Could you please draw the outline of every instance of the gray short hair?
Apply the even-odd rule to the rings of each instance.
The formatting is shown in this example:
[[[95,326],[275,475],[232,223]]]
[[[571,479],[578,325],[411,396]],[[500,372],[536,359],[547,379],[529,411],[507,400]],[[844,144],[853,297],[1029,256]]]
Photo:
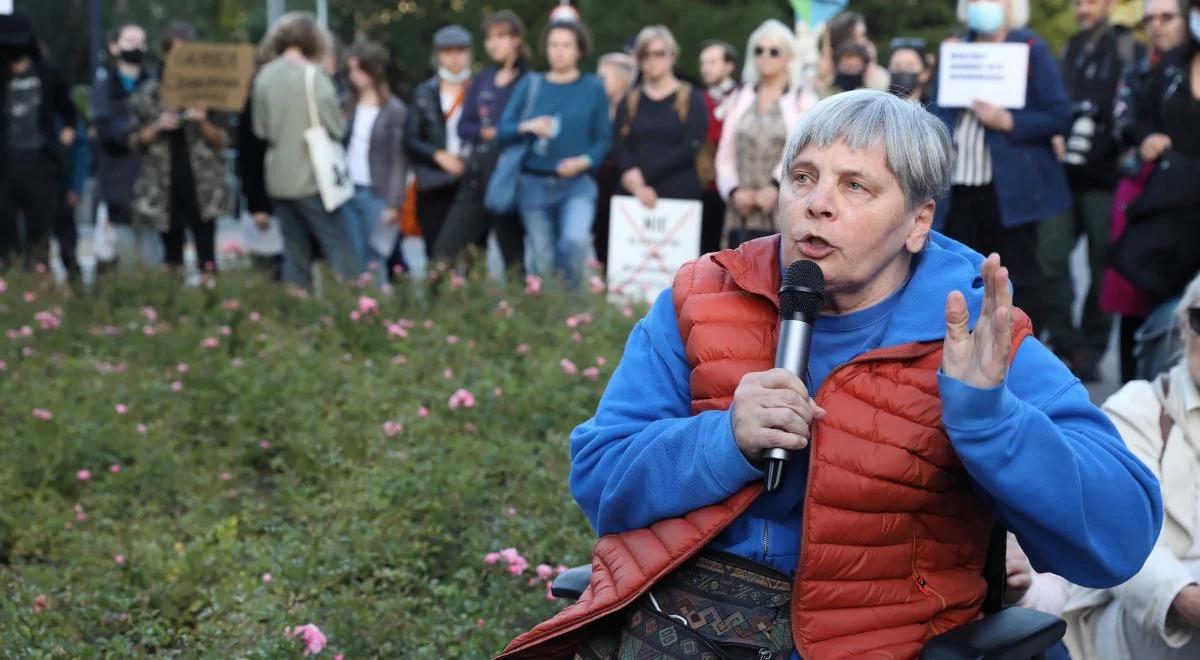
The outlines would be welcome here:
[[[1186,288],[1181,298],[1178,306],[1176,312],[1180,320],[1186,323],[1190,309],[1200,307],[1200,274],[1199,272]]]
[[[794,160],[809,146],[826,147],[843,140],[851,149],[859,150],[882,144],[885,151],[889,169],[897,178],[905,195],[907,209],[911,210],[940,197],[949,189],[953,148],[949,133],[943,123],[917,103],[877,90],[862,89],[835,95],[822,100],[805,113],[791,134],[784,152],[784,176]]]
[[[671,56],[678,57],[680,53],[679,45],[669,28],[661,24],[644,27],[638,34],[634,43],[633,52],[638,59],[644,58],[651,42],[658,40],[662,40],[667,51]]]

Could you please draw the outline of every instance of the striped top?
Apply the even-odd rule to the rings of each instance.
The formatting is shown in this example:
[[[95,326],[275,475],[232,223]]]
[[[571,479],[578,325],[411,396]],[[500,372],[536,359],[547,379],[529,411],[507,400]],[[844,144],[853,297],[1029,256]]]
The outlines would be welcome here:
[[[960,113],[959,120],[954,132],[954,140],[956,155],[952,183],[961,186],[981,186],[993,183],[992,160],[985,141],[986,130],[973,111],[966,110]]]

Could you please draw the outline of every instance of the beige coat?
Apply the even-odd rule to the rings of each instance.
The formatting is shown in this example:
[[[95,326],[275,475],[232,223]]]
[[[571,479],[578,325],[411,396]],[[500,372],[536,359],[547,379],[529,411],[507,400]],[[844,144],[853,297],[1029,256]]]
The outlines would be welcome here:
[[[1119,605],[1129,617],[1160,636],[1166,645],[1176,649],[1190,643],[1194,631],[1168,616],[1173,599],[1185,586],[1197,581],[1192,572],[1179,558],[1191,558],[1196,533],[1197,486],[1200,482],[1200,395],[1185,366],[1181,363],[1168,372],[1169,394],[1164,394],[1161,380],[1153,382],[1133,381],[1109,398],[1102,408],[1112,420],[1129,448],[1159,479],[1164,499],[1164,524],[1157,544],[1142,569],[1130,581],[1111,589],[1101,590],[1075,587],[1064,612],[1069,627],[1066,640],[1073,658],[1080,660],[1099,658],[1131,658],[1128,648],[1121,648],[1122,633],[1096,624],[1105,607]],[[1164,444],[1163,431],[1164,411],[1173,424]]]

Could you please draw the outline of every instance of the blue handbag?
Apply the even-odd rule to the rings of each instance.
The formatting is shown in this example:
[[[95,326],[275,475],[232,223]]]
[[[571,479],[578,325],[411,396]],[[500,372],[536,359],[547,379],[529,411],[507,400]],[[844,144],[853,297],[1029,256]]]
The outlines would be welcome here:
[[[493,213],[503,215],[515,213],[518,209],[518,185],[523,162],[529,150],[531,141],[525,136],[521,136],[519,141],[506,147],[500,155],[487,185],[483,202],[485,208]],[[538,74],[530,74],[532,77],[522,113],[518,121],[522,122],[530,118],[543,77]]]

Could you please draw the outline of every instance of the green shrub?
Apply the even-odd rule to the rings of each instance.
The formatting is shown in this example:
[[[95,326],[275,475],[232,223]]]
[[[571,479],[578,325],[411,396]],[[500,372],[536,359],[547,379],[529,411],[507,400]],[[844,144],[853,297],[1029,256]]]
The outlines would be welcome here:
[[[567,490],[569,431],[591,414],[634,320],[645,311],[610,305],[598,294],[567,294],[548,286],[538,295],[483,279],[400,288],[374,311],[358,290],[328,285],[320,296],[298,298],[248,274],[231,273],[209,286],[183,288],[165,276],[113,277],[92,292],[71,297],[43,278],[10,275],[0,289],[0,444],[0,655],[19,657],[177,656],[270,657],[301,654],[302,643],[284,638],[284,629],[312,622],[328,635],[328,653],[350,657],[488,657],[517,634],[556,611],[533,567],[586,563],[594,536]],[[508,574],[506,562],[484,563],[485,554],[515,547],[531,564],[519,577]],[[572,360],[579,372],[570,376],[561,360]]]

